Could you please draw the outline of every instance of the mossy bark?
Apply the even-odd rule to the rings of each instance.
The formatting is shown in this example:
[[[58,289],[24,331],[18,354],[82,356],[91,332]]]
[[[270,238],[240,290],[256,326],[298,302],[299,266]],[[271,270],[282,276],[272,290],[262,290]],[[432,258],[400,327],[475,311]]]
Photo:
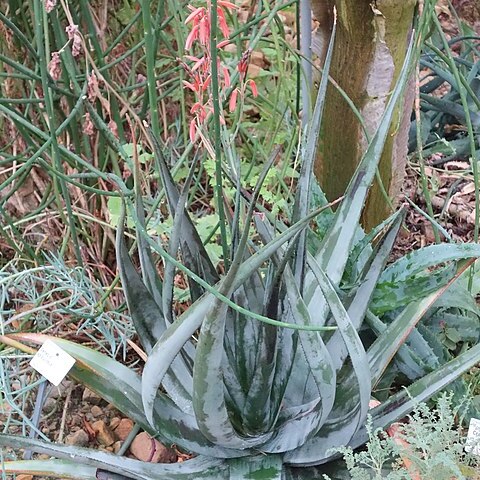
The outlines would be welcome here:
[[[416,0],[374,0],[312,0],[312,9],[317,16],[326,9],[331,11],[334,3],[337,9],[337,33],[330,76],[343,88],[362,114],[369,136],[374,134],[387,103],[389,95],[403,65],[411,32]],[[328,199],[334,200],[343,194],[367,145],[366,139],[358,119],[336,89],[330,84],[327,96],[319,152],[316,163],[316,174]],[[409,119],[413,100],[413,82],[405,96],[403,104],[398,106],[396,114],[379,168],[385,190],[393,199],[397,196],[402,182],[406,161]],[[363,218],[365,227],[370,228],[386,217],[390,211],[379,185],[375,184],[370,192]],[[323,24],[323,31],[328,34],[329,26]],[[330,14],[322,17],[330,19]]]

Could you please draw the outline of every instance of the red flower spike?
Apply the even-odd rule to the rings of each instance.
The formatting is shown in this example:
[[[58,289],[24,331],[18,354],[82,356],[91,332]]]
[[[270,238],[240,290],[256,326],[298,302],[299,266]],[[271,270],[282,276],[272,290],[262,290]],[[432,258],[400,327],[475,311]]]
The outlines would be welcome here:
[[[225,88],[229,88],[231,84],[231,80],[228,68],[225,65],[223,68],[223,73]]]
[[[198,7],[200,8],[195,9],[187,18],[184,23],[187,24],[191,22],[194,19],[199,16],[203,13],[204,15],[204,10],[206,10],[202,7]]]
[[[190,139],[190,140],[193,144],[195,142],[196,132],[196,122],[194,118],[190,123],[189,133]]]
[[[209,75],[205,80],[202,86],[202,90],[205,91],[207,90],[209,85],[210,85],[211,81],[211,75]]]
[[[194,41],[198,38],[199,28],[198,24],[197,26],[196,24],[192,29],[188,36],[186,41],[185,48],[187,50],[191,49],[192,46]]]
[[[226,21],[225,15],[222,9],[221,8],[217,8],[217,10],[219,25],[221,31],[224,37],[228,38],[230,35],[230,31],[228,25]]]
[[[197,91],[196,90],[195,86],[191,83],[187,81],[184,80],[182,81],[184,85],[185,86],[193,91]]]
[[[238,6],[230,2],[222,0],[219,0],[218,3],[220,6],[230,10],[234,10],[239,8]]]
[[[237,98],[238,94],[238,89],[235,89],[232,93],[229,102],[229,111],[232,112],[236,109]]]
[[[210,34],[210,22],[209,18],[205,17],[204,17],[200,20],[199,27],[199,37],[198,37],[202,45],[207,46],[209,42]]]
[[[250,79],[248,82],[252,92],[253,96],[256,97],[258,96],[258,90],[255,81]]]

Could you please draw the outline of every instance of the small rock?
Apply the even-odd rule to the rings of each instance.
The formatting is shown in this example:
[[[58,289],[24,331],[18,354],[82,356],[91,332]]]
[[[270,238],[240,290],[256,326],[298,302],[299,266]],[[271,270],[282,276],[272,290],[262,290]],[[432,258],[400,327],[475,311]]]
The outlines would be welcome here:
[[[54,398],[50,397],[45,400],[43,407],[43,412],[45,413],[49,413],[53,411],[56,408],[57,404],[57,400]]]
[[[96,438],[99,444],[107,447],[113,444],[115,440],[114,436],[111,430],[108,428],[103,420],[98,420],[91,425],[96,434]]]
[[[71,388],[72,384],[72,381],[65,379],[57,386],[53,386],[49,394],[48,393],[48,397],[53,399],[57,399],[63,396],[67,390]]]
[[[117,428],[121,421],[121,418],[119,417],[114,417],[110,420],[109,427],[113,430],[115,430]]]
[[[93,405],[99,405],[102,400],[102,398],[94,392],[93,392],[87,388],[86,387],[82,395],[82,401],[88,402],[89,403]]]
[[[130,448],[131,452],[138,460],[155,463],[171,463],[176,462],[177,458],[175,452],[171,449],[166,447],[157,440],[153,438],[146,432],[142,432],[135,437]]]
[[[112,411],[117,411],[116,406],[110,403],[109,403],[106,408],[107,410]]]
[[[102,416],[103,412],[103,411],[99,406],[95,405],[91,408],[91,413],[93,417],[98,417]]]
[[[75,432],[68,435],[65,439],[65,443],[69,445],[80,446],[87,446],[89,442],[89,437],[87,433],[82,429],[80,429]]]
[[[134,426],[134,422],[130,419],[128,418],[124,418],[122,419],[121,419],[118,425],[115,429],[114,431],[118,439],[124,441],[128,436],[132,430]]]
[[[120,450],[123,442],[119,441],[116,441],[113,445],[113,452],[117,454]]]

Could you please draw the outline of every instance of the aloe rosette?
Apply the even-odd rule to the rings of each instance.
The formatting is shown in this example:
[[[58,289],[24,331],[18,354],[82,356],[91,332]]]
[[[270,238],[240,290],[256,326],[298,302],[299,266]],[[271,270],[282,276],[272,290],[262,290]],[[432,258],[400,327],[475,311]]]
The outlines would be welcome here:
[[[130,313],[147,359],[142,375],[105,355],[69,341],[52,339],[77,360],[70,376],[102,396],[151,435],[194,455],[192,459],[173,465],[151,464],[92,450],[0,434],[0,445],[46,453],[57,459],[4,463],[7,472],[41,472],[66,478],[154,479],[245,478],[291,479],[314,478],[334,465],[338,455],[331,448],[342,446],[358,447],[367,441],[366,418],[370,413],[374,427],[385,427],[408,414],[416,403],[426,400],[474,366],[480,359],[478,340],[478,312],[463,284],[453,284],[480,254],[480,245],[435,245],[413,253],[385,267],[404,216],[399,211],[367,236],[358,222],[382,152],[394,110],[409,75],[412,47],[382,120],[336,212],[331,209],[311,176],[328,78],[324,73],[309,131],[301,147],[302,166],[289,227],[254,214],[267,165],[254,192],[238,191],[247,208],[241,231],[238,215],[232,222],[232,254],[223,277],[217,273],[184,206],[191,174],[181,193],[174,182],[155,140],[157,164],[174,221],[168,252],[147,235],[142,199],[138,194],[135,208],[125,201],[135,225],[142,274],[138,274],[127,249],[122,218],[117,233],[117,261]],[[470,321],[469,347],[457,357],[448,354],[418,326],[423,317],[432,320],[443,307],[442,296],[456,297],[456,322],[464,315]],[[192,304],[181,316],[174,316],[173,281],[176,267],[188,275]],[[368,409],[374,388],[394,378],[397,371],[409,378],[408,390],[401,390],[373,409]],[[0,338],[6,344],[31,353],[28,343],[39,345],[49,337],[36,334],[11,334]],[[153,251],[166,259],[163,280],[158,277]],[[257,234],[255,243],[247,234],[254,218]],[[327,73],[332,51],[331,45],[324,68]],[[180,250],[182,263],[175,260]]]

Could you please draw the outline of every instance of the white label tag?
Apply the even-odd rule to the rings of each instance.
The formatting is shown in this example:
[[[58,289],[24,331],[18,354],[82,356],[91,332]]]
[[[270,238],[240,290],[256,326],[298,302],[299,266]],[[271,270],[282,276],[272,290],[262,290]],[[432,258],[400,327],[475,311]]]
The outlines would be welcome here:
[[[465,447],[465,451],[476,455],[480,455],[480,420],[475,418],[471,418]]]
[[[31,367],[36,370],[54,385],[58,386],[62,381],[73,366],[76,360],[52,341],[47,339],[35,355],[30,362]]]

